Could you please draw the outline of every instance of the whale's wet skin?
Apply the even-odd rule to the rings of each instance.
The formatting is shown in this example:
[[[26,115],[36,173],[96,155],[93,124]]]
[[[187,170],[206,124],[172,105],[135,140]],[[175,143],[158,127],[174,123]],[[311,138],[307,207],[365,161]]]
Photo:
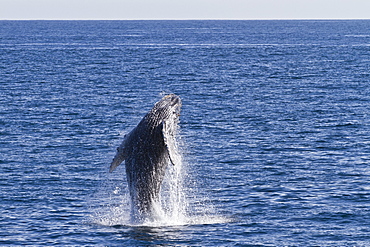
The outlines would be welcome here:
[[[125,160],[127,179],[131,201],[131,219],[136,222],[141,222],[148,219],[154,218],[158,215],[159,205],[159,195],[161,187],[168,165],[179,166],[180,159],[175,141],[182,102],[180,98],[175,94],[171,94],[164,97],[158,102],[154,106],[149,112],[131,132],[126,135],[121,145],[117,148],[117,152],[110,166],[110,173]]]

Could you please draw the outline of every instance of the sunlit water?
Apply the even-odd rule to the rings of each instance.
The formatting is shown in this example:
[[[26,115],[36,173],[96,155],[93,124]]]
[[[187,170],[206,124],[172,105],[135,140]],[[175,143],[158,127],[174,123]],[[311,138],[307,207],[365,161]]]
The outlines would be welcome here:
[[[370,127],[370,48],[370,21],[329,21],[18,21],[0,21],[0,245],[125,246],[370,246],[370,241]],[[165,93],[175,93],[181,97],[183,105],[179,126],[181,166],[169,166],[161,197],[157,219],[137,224],[130,221],[130,205],[124,164],[109,174],[109,165],[124,137]]]

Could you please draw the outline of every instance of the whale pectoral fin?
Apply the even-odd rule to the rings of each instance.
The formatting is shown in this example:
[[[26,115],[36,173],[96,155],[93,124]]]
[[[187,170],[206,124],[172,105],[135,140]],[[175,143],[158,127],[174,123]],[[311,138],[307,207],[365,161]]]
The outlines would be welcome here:
[[[172,164],[175,165],[179,162],[180,162],[180,156],[178,153],[176,146],[176,142],[174,136],[174,134],[169,130],[171,130],[170,125],[171,123],[164,121],[162,123],[162,131],[164,142],[165,145],[169,155],[169,158]]]
[[[122,144],[117,148],[117,152],[112,162],[110,167],[109,172],[113,172],[116,168],[117,167],[126,159],[126,154],[125,149],[122,142]]]

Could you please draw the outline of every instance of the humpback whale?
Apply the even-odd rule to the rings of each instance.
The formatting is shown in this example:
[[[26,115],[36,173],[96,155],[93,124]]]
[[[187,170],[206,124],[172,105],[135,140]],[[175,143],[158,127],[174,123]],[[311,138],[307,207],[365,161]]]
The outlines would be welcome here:
[[[154,205],[159,199],[160,188],[165,175],[165,172],[168,164],[176,165],[178,161],[178,156],[175,139],[182,103],[180,97],[174,94],[170,94],[165,96],[159,101],[154,106],[144,117],[134,129],[125,136],[121,145],[117,148],[117,152],[110,166],[110,172],[114,172],[115,168],[125,161],[126,173],[130,195],[132,208],[135,219],[143,220],[151,216],[155,212]]]

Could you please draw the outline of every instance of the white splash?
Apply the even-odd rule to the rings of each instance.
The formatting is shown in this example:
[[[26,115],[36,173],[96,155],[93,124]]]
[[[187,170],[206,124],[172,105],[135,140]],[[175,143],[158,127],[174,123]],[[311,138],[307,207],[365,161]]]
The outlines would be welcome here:
[[[231,220],[218,215],[210,203],[206,203],[207,198],[197,198],[197,188],[188,188],[185,186],[190,186],[189,180],[193,181],[186,169],[189,165],[183,161],[183,153],[179,146],[184,147],[184,145],[179,145],[179,139],[173,138],[171,145],[175,150],[173,157],[173,164],[168,164],[167,170],[162,184],[158,202],[154,203],[152,214],[144,219],[138,219],[132,210],[125,172],[123,165],[118,169],[116,173],[110,173],[107,179],[96,196],[95,201],[99,201],[100,206],[94,207],[91,219],[92,223],[107,226],[147,226],[151,227],[172,226],[202,224],[209,224],[224,223]],[[193,183],[192,185],[197,186]]]

